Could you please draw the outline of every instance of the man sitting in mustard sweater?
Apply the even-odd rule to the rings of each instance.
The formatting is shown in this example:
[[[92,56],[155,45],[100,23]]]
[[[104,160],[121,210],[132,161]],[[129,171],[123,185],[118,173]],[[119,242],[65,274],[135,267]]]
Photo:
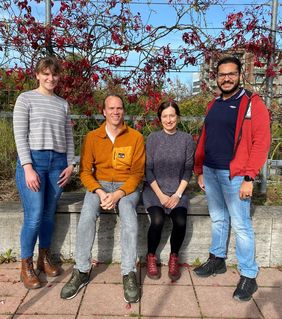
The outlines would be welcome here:
[[[66,283],[61,292],[61,298],[68,299],[75,297],[81,288],[89,283],[89,272],[91,268],[91,252],[95,237],[96,229],[96,220],[99,215],[101,208],[105,210],[111,210],[118,206],[121,223],[121,271],[123,276],[124,296],[125,301],[131,303],[139,301],[139,290],[136,279],[137,237],[138,226],[136,208],[141,191],[139,187],[144,175],[145,153],[143,136],[137,131],[127,126],[124,122],[124,106],[121,97],[117,95],[109,95],[104,102],[103,111],[106,121],[97,129],[88,133],[84,141],[80,164],[80,178],[87,190],[84,200],[77,231],[75,259],[76,263],[70,280]]]

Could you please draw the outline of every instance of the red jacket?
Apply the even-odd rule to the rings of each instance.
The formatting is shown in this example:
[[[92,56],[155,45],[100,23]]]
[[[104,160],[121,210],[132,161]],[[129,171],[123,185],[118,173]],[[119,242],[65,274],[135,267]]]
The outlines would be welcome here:
[[[245,92],[241,100],[236,125],[235,135],[234,154],[229,166],[230,172],[230,177],[248,175],[255,178],[266,161],[271,141],[270,124],[269,113],[264,103],[257,93],[253,93],[250,98]],[[194,173],[198,175],[202,174],[205,154],[205,144],[206,132],[204,125],[199,139],[195,153]],[[215,100],[214,100],[207,105],[207,114],[213,105]]]

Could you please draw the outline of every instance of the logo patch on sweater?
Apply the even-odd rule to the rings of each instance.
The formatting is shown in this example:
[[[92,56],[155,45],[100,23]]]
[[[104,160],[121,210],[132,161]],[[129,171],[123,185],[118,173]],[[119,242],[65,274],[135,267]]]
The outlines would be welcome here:
[[[125,158],[125,154],[123,153],[118,153],[117,156],[119,158]]]
[[[130,170],[130,169],[132,162],[133,151],[132,150],[132,146],[126,146],[124,147],[116,147],[113,149],[112,158],[112,167],[115,169],[120,170],[125,172],[126,171]]]
[[[232,109],[236,109],[237,107],[233,105],[228,106]]]

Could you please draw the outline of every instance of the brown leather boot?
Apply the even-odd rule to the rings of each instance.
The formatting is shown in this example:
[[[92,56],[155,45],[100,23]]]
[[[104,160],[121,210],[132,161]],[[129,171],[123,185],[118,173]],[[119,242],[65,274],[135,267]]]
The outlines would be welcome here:
[[[21,260],[21,276],[20,274],[21,280],[26,288],[29,289],[36,289],[41,287],[41,284],[38,277],[35,272],[33,266],[33,261],[31,256],[30,258],[24,259]]]
[[[58,268],[52,262],[50,258],[50,253],[49,249],[45,248],[40,248],[37,262],[37,269],[44,272],[48,277],[54,277],[58,276],[60,272]]]

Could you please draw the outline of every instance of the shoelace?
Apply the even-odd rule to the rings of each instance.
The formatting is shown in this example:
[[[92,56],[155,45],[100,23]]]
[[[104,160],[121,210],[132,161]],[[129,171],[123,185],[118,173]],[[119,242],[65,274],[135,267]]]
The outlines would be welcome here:
[[[133,277],[128,276],[127,279],[127,281],[129,289],[131,289],[135,288],[136,284],[135,278]]]
[[[173,256],[170,260],[169,267],[171,271],[169,272],[174,273],[178,272],[179,265],[178,264],[178,258],[174,257]]]
[[[216,259],[209,258],[202,266],[203,268],[207,266],[208,268],[209,266],[212,272],[213,276],[215,276],[216,260]]]
[[[149,255],[148,259],[148,263],[147,266],[149,270],[149,272],[155,272],[157,271],[156,258],[154,257],[150,257]]]
[[[54,267],[55,268],[54,264],[48,255],[47,257],[46,255],[46,260],[50,267]]]
[[[206,262],[202,265],[203,267],[209,264],[215,265],[214,264],[216,263],[216,259],[209,258]]]
[[[29,277],[35,276],[35,273],[33,267],[33,262],[30,260],[28,263],[27,272]]]
[[[77,277],[75,273],[76,272],[74,272],[71,277],[70,281],[69,282],[70,284],[74,284],[76,282],[78,275],[79,277],[79,272]]]

